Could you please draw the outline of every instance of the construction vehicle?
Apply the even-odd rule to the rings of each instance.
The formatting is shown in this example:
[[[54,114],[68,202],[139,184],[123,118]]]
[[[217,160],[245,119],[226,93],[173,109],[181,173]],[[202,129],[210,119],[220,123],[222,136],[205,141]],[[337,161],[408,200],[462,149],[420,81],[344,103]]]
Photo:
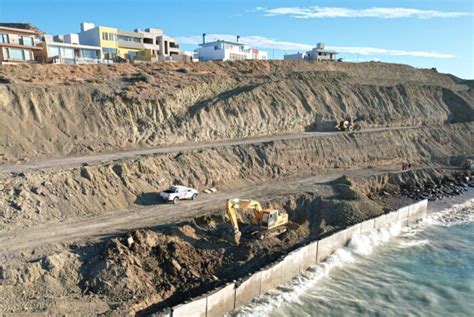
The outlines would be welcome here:
[[[361,130],[361,126],[357,123],[356,124],[356,120],[358,120],[358,118],[353,116],[348,116],[343,120],[339,121],[336,126],[336,130],[337,129],[341,131],[346,131],[350,132],[355,131],[359,131]]]
[[[226,213],[232,226],[234,235],[233,238],[234,242],[239,245],[242,233],[239,228],[238,222],[237,211],[238,209],[251,210],[253,211],[252,218],[252,225],[247,227],[246,234],[262,239],[268,236],[272,236],[279,235],[287,231],[288,221],[288,215],[286,212],[282,212],[277,209],[263,209],[258,201],[252,200],[240,199],[231,199],[227,200]]]

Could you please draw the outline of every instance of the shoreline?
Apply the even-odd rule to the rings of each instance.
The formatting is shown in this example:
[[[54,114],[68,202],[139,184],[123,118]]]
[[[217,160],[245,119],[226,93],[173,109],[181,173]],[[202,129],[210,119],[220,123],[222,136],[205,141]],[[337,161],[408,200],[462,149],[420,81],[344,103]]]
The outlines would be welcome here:
[[[474,188],[470,187],[469,187],[467,191],[461,195],[444,199],[440,201],[430,202],[428,202],[428,214],[430,214],[441,211],[441,210],[452,207],[453,205],[462,204],[470,200],[474,199]]]

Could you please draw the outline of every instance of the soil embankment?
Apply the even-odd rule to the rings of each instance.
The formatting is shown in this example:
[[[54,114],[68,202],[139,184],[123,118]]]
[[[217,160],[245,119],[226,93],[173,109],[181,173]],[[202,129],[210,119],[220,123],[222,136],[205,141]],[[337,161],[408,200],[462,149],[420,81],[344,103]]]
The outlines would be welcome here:
[[[457,122],[471,122],[474,118],[474,96],[472,83],[430,70],[421,70],[402,65],[375,63],[354,64],[348,63],[324,63],[248,62],[243,61],[234,63],[196,63],[192,64],[92,65],[75,66],[53,65],[29,65],[0,68],[0,162],[30,161],[34,159],[165,145],[189,141],[203,141],[271,134],[334,129],[335,121],[346,115],[359,116],[364,127],[439,125]]]
[[[286,177],[317,175],[331,169],[365,168],[398,165],[408,160],[414,164],[428,166],[434,163],[447,165],[454,156],[467,156],[473,147],[473,123],[459,123],[437,127],[355,134],[342,134],[294,140],[186,151],[175,153],[115,161],[109,163],[70,168],[33,171],[17,174],[12,177],[8,174],[0,176],[3,188],[0,194],[0,228],[5,230],[51,222],[56,222],[79,216],[104,214],[138,206],[149,206],[159,203],[158,192],[170,185],[180,183],[200,189],[216,187],[220,190],[229,190],[252,184],[259,184]]]

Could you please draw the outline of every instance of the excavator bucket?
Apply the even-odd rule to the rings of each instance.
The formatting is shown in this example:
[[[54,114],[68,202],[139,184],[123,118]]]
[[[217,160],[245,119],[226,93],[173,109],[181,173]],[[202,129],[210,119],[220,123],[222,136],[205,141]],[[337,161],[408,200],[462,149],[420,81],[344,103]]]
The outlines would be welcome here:
[[[242,235],[240,231],[234,234],[234,241],[236,245],[239,245],[240,243],[241,235]]]

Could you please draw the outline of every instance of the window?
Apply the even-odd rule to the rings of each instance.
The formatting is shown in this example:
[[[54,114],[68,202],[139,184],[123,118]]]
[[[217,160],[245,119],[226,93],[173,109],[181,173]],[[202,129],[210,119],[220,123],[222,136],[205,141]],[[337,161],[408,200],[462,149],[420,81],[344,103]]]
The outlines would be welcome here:
[[[133,59],[137,56],[137,52],[129,51],[128,53],[128,57],[129,59]]]
[[[8,34],[6,34],[0,33],[0,43],[9,43],[9,38]]]
[[[59,47],[55,46],[48,46],[48,57],[52,57],[59,56],[60,54],[60,52]]]
[[[29,50],[25,50],[14,48],[3,48],[3,51],[4,59],[16,60],[23,61],[28,61],[32,60],[32,56],[30,51]]]
[[[117,49],[109,48],[103,48],[102,51],[105,56],[106,59],[110,59],[114,58],[117,54]]]
[[[13,48],[9,48],[9,58],[13,60],[25,60],[24,53],[24,51],[20,49]]]
[[[102,32],[102,40],[109,41],[117,41],[117,37],[116,34],[112,33],[104,32]]]
[[[119,41],[132,42],[141,43],[141,39],[140,38],[127,36],[118,35],[118,37],[117,35]]]
[[[231,58],[229,59],[233,61],[238,60],[245,60],[247,56],[238,54],[230,53],[229,57]]]
[[[19,44],[22,45],[32,46],[34,45],[34,41],[32,37],[24,36],[20,36],[19,39]]]
[[[23,50],[24,58],[25,61],[29,61],[32,60],[31,52],[28,50]]]
[[[96,50],[88,49],[81,49],[81,55],[82,57],[91,58],[98,58]]]
[[[70,48],[61,48],[61,57],[71,59],[75,58],[74,57],[74,49]]]

